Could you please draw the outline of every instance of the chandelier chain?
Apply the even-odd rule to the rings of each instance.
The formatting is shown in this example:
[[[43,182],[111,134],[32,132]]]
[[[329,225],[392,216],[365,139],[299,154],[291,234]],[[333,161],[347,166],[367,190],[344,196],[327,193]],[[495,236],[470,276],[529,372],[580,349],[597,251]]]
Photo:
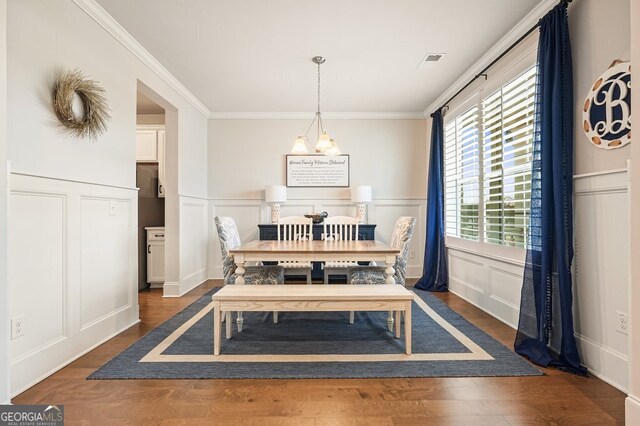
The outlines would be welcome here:
[[[321,96],[320,87],[320,63],[317,64],[318,68],[318,75],[317,79],[318,83],[317,96],[317,112],[320,113],[320,94]]]

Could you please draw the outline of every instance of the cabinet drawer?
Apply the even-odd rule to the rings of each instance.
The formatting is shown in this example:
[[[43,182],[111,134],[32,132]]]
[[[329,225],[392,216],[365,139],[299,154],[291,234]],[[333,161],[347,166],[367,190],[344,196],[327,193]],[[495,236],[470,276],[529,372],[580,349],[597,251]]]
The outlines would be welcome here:
[[[147,241],[164,241],[165,237],[165,232],[163,231],[147,231]]]

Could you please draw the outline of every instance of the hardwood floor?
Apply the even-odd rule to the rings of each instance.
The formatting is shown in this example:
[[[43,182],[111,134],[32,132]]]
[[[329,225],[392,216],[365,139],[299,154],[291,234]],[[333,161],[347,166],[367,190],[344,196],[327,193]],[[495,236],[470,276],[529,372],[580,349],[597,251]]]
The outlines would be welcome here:
[[[544,369],[545,376],[534,377],[307,380],[84,380],[89,374],[155,327],[181,310],[220,281],[209,281],[181,298],[161,298],[161,291],[142,291],[139,299],[142,322],[107,342],[12,400],[13,404],[64,404],[67,424],[95,425],[121,423],[138,424],[193,424],[317,425],[399,425],[452,424],[476,425],[543,424],[624,424],[624,394],[598,379],[578,377],[551,369]],[[454,295],[446,293],[437,295],[457,312],[507,346],[512,347],[514,330]]]

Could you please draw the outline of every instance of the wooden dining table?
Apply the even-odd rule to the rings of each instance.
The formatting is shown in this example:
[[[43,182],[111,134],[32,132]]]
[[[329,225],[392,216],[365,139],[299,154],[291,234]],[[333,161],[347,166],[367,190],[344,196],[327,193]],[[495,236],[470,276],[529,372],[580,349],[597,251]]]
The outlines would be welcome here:
[[[245,266],[247,262],[262,261],[291,261],[312,262],[335,261],[374,261],[384,263],[385,267],[384,274],[386,284],[394,284],[394,266],[399,250],[379,241],[367,241],[363,240],[353,241],[320,241],[314,240],[294,241],[256,240],[241,245],[236,248],[229,250],[237,267],[235,273],[237,275],[236,284],[244,284]]]

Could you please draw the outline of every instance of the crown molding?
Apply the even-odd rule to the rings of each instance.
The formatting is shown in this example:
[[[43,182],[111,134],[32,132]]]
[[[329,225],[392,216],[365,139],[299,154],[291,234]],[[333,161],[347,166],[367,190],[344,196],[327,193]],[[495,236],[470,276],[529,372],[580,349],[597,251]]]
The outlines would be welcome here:
[[[323,119],[338,120],[410,120],[425,119],[425,115],[421,112],[322,112]],[[280,120],[289,119],[310,120],[314,118],[315,113],[309,112],[213,112],[209,115],[209,119],[215,120],[232,119],[251,119],[255,120],[266,119],[273,119]]]
[[[439,107],[479,73],[483,69],[515,42],[544,16],[548,13],[551,8],[558,4],[558,0],[543,0],[536,6],[503,37],[463,74],[444,92],[423,111],[426,118]]]
[[[154,57],[130,34],[110,15],[94,0],[72,0],[75,4],[126,48],[152,71],[158,76],[204,116],[208,118],[211,113],[210,110],[199,100],[172,74]]]

